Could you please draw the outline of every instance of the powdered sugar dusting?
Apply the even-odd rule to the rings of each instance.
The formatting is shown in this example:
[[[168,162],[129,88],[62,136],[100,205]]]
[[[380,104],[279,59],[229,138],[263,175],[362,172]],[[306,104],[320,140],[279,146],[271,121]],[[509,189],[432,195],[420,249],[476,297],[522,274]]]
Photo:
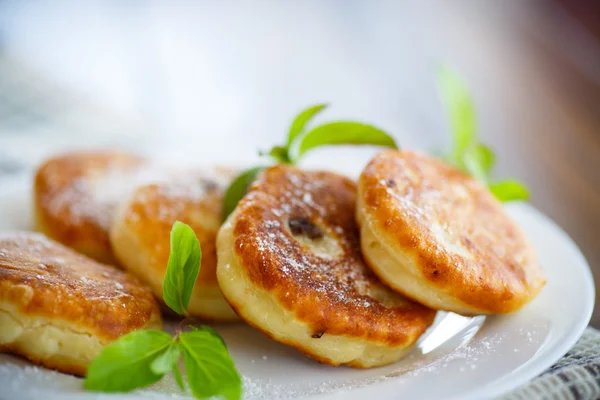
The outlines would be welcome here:
[[[64,187],[48,200],[47,206],[50,213],[54,215],[69,215],[69,222],[76,225],[91,221],[106,230],[109,228],[116,204],[125,199],[137,187],[144,184],[169,180],[173,173],[168,167],[147,163],[132,169],[115,166],[112,166],[105,170],[95,171],[89,171],[89,175],[77,177],[71,184]]]
[[[240,206],[244,209],[261,209],[265,203],[265,193],[274,201],[268,203],[268,209],[253,217],[253,223],[262,234],[248,235],[243,245],[253,247],[262,265],[277,265],[276,269],[269,269],[268,273],[277,276],[277,280],[301,287],[310,287],[311,291],[321,302],[343,304],[353,309],[371,312],[372,307],[384,307],[397,312],[408,303],[405,299],[385,287],[370,273],[361,256],[358,229],[354,221],[355,201],[355,192],[351,182],[335,174],[303,171],[283,168],[267,170],[256,189],[245,198]],[[323,232],[313,237],[291,231],[288,225],[291,219],[301,219],[313,232]]]

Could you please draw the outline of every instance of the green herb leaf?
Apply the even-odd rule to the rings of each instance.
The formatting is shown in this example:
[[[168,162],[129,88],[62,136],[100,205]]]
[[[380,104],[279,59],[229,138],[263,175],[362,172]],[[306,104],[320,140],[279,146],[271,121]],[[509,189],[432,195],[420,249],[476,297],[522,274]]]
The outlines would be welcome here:
[[[453,162],[460,167],[464,167],[463,155],[468,148],[477,143],[476,122],[475,110],[469,93],[464,83],[458,74],[446,67],[441,67],[438,73],[438,85],[441,99],[449,115],[450,119],[453,136],[453,147],[451,157]]]
[[[488,146],[479,143],[473,146],[472,146],[465,151],[462,158],[465,170],[470,173],[473,177],[482,182],[487,183],[489,175],[495,163],[495,156],[492,151]]]
[[[477,158],[480,165],[483,171],[488,175],[490,174],[496,162],[496,158],[494,153],[492,149],[488,146],[479,142],[475,147],[476,158]]]
[[[329,105],[325,104],[318,104],[313,106],[309,107],[304,110],[295,118],[290,127],[288,134],[287,142],[286,146],[288,149],[296,137],[302,133],[307,123],[319,113],[325,109]]]
[[[233,212],[239,201],[247,192],[250,186],[254,181],[258,175],[265,167],[256,167],[247,170],[238,175],[230,184],[225,193],[223,203],[223,220],[226,220],[229,215]]]
[[[287,148],[282,146],[275,146],[269,151],[268,155],[272,157],[275,161],[276,162],[285,164],[290,163],[290,160],[289,160]]]
[[[446,67],[442,67],[438,74],[438,85],[441,98],[449,115],[452,129],[453,139],[452,153],[447,159],[452,163],[478,180],[489,185],[491,171],[495,164],[495,156],[491,148],[479,142],[477,136],[475,110],[471,97],[466,86],[458,74]],[[516,180],[505,180],[488,186],[498,199],[504,202],[515,200],[526,200],[530,197],[527,188]]]
[[[172,370],[176,366],[181,354],[177,341],[173,340],[164,352],[154,359],[149,368],[156,374],[164,374]]]
[[[180,372],[177,364],[176,364],[174,365],[173,366],[172,373],[174,377],[177,384],[184,393],[186,390],[186,388]]]
[[[198,275],[202,254],[199,242],[192,228],[177,220],[173,225],[170,237],[170,252],[167,269],[163,284],[163,298],[165,302],[172,310],[181,315],[186,316],[187,312],[186,310],[191,298],[192,291]]]
[[[316,147],[327,145],[338,145],[342,144],[363,145],[375,145],[396,148],[395,140],[389,135],[383,131],[371,125],[357,122],[341,121],[328,123],[318,126],[302,135],[296,137],[289,149],[289,158],[294,164],[308,151]]]
[[[225,342],[222,337],[211,328],[207,326],[204,325],[200,326],[188,325],[189,328],[194,332],[201,332],[199,331],[205,332],[216,338],[220,340],[223,346],[226,346]]]
[[[84,383],[84,389],[107,392],[123,392],[147,386],[161,379],[164,374],[154,372],[151,368],[153,361],[168,347],[172,340],[171,336],[165,332],[152,330],[136,331],[122,337],[106,347],[94,360],[89,367]]]
[[[530,196],[528,189],[520,182],[515,180],[509,179],[494,183],[490,185],[490,189],[495,196],[502,202],[515,201],[522,200],[524,201],[529,200]]]
[[[182,351],[184,356],[189,385],[193,394],[198,398],[206,398],[214,396],[221,396],[229,400],[237,400],[241,398],[242,388],[241,378],[222,340],[218,334],[208,327],[191,332],[183,332],[179,337]]]

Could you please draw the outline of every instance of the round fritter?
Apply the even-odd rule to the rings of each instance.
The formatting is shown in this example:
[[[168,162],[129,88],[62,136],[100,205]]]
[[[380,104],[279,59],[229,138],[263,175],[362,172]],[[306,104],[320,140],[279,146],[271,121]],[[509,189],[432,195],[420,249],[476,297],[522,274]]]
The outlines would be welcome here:
[[[160,310],[149,289],[136,278],[124,272],[96,262],[36,233],[0,233],[0,351],[14,353],[25,357],[38,364],[64,372],[84,376],[89,363],[95,358],[105,345],[134,330],[161,327]]]
[[[84,254],[104,263],[115,264],[109,241],[108,231],[116,204],[131,190],[134,185],[144,174],[142,167],[147,163],[141,158],[131,154],[114,151],[68,153],[52,158],[39,167],[35,176],[34,193],[36,228],[50,237]]]
[[[223,192],[233,175],[232,171],[217,169],[206,173],[187,174],[169,182],[148,185],[137,188],[130,197],[117,211],[110,233],[113,250],[120,264],[127,270],[144,280],[152,289],[158,298],[162,299],[163,283],[170,252],[170,233],[173,223],[178,220],[189,225],[197,235],[202,251],[201,267],[187,311],[194,316],[217,321],[229,321],[239,319],[223,297],[217,283],[216,274],[217,257],[216,252],[216,236],[222,221]]]
[[[288,345],[325,364],[366,368],[392,363],[408,353],[410,348],[433,321],[436,312],[408,300],[385,287],[366,266],[361,256],[358,229],[354,219],[356,195],[355,183],[344,177],[330,172],[307,172],[288,166],[279,165],[265,170],[222,227],[217,240],[218,258],[217,276],[224,296],[242,318],[271,338]]]
[[[357,217],[361,230],[361,244],[364,257],[375,273],[386,283],[399,292],[429,307],[468,315],[479,313],[508,313],[518,309],[530,301],[539,293],[545,282],[533,250],[522,232],[507,215],[500,204],[486,187],[446,163],[429,157],[406,151],[389,150],[377,154],[362,173],[359,182]]]

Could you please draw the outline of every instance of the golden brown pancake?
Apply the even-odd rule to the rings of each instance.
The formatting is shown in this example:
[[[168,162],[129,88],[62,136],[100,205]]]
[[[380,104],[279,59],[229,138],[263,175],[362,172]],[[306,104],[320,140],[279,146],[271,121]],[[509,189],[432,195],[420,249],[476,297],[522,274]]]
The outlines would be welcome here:
[[[503,208],[487,188],[453,167],[439,160],[407,151],[388,150],[380,153],[367,165],[360,177],[357,212],[357,219],[361,228],[361,243],[364,258],[381,280],[399,292],[431,308],[451,311],[463,314],[490,313],[508,313],[519,309],[537,295],[545,283],[542,272],[531,246],[517,225],[508,217]]]
[[[189,313],[194,316],[217,321],[229,321],[238,319],[223,297],[217,283],[216,272],[217,257],[216,252],[216,236],[222,221],[222,213],[223,191],[233,176],[233,172],[221,169],[217,169],[201,174],[197,173],[182,176],[169,182],[138,187],[130,197],[118,210],[110,233],[111,243],[116,256],[123,267],[143,280],[151,287],[157,298],[162,299],[163,282],[168,262],[170,250],[170,233],[173,223],[178,220],[187,224],[193,229],[199,239],[202,251],[201,266],[188,309]]]
[[[63,372],[84,376],[89,363],[95,358],[105,345],[134,330],[161,327],[160,310],[149,289],[136,278],[124,272],[96,262],[38,234],[21,232],[17,233],[0,233],[0,351],[14,353],[25,357],[37,364]]]
[[[104,263],[114,264],[108,233],[115,206],[132,188],[138,179],[145,162],[142,158],[128,153],[113,151],[67,153],[48,160],[38,169],[35,177],[34,192],[35,216],[37,229],[52,238],[84,254]]]
[[[342,364],[364,368],[392,363],[408,353],[410,348],[432,322],[436,312],[408,300],[385,287],[366,266],[361,256],[358,230],[354,219],[357,188],[351,180],[330,172],[309,172],[281,165],[266,169],[220,230],[217,241],[218,257],[217,277],[224,296],[241,318],[273,339],[290,346],[323,363],[335,366]]]

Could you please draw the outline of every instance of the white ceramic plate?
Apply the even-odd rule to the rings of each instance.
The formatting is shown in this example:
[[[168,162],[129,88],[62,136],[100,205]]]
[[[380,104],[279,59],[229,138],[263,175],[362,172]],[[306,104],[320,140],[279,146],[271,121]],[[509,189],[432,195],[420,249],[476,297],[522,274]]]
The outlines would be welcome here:
[[[535,246],[549,282],[537,299],[516,314],[504,316],[465,318],[453,314],[439,313],[435,324],[422,339],[412,355],[393,365],[370,370],[356,370],[344,367],[334,368],[321,365],[241,324],[214,326],[223,336],[244,378],[246,399],[279,399],[288,398],[380,400],[404,398],[475,399],[496,397],[521,385],[541,373],[567,352],[580,336],[589,322],[594,302],[593,281],[584,257],[569,237],[547,218],[527,204],[512,204],[507,207],[510,214],[517,220]],[[150,388],[125,395],[114,396],[83,392],[81,379],[36,367],[17,357],[0,354],[0,399],[97,399],[180,398],[171,376]],[[27,179],[9,187],[0,188],[0,230],[29,229],[31,217]]]

